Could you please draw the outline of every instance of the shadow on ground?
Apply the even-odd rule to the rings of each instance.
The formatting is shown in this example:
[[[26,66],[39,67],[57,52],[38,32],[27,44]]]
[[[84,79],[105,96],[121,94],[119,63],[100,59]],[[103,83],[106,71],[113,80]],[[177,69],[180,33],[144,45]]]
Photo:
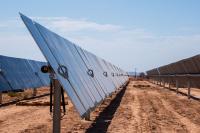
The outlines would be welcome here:
[[[86,131],[86,133],[103,133],[107,132],[107,130],[111,122],[116,111],[119,106],[126,89],[126,87],[124,87],[116,96],[110,103],[99,115],[94,121],[91,125]]]

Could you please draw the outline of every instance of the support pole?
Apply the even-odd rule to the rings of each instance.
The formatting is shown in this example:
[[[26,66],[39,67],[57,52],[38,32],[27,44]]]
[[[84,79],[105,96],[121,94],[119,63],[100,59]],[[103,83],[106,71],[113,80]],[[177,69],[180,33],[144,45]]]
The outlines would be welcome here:
[[[62,87],[59,82],[58,79],[57,79],[55,74],[51,67],[51,66],[47,65],[49,66],[43,66],[41,67],[41,71],[44,73],[50,73],[49,78],[50,76],[50,113],[52,110],[52,104],[51,106],[52,100],[52,90],[54,91],[53,108],[53,133],[60,133],[61,131],[61,107],[60,109],[61,103],[61,89]],[[60,66],[58,69],[59,70],[63,70]],[[67,77],[65,72],[63,76]],[[64,69],[68,69],[66,68],[64,67]]]
[[[163,80],[163,87],[165,87],[165,80]]]
[[[161,78],[160,81],[159,79],[160,83],[159,85],[161,86],[162,84]]]
[[[171,85],[170,87],[171,83],[169,80],[169,90],[171,87]]]
[[[61,97],[61,87],[59,81],[57,79],[53,79],[54,89],[54,102],[53,117],[53,133],[60,133],[61,125],[61,108],[60,110],[61,101],[60,103]]]
[[[176,92],[178,95],[179,90],[178,92],[179,87],[178,80],[176,80]]]
[[[64,115],[66,111],[65,104],[64,91],[64,90],[61,86],[61,91],[62,101],[63,109]]]
[[[50,113],[52,113],[53,107],[53,103],[52,105],[53,99],[53,86],[54,88],[53,83],[53,79],[50,79]]]
[[[90,117],[90,113],[87,113],[86,118],[85,116],[85,120],[90,121],[91,120]]]
[[[2,104],[3,99],[3,95],[1,91],[0,93],[0,104]]]
[[[34,88],[33,91],[33,96],[36,96],[37,94],[37,88]]]
[[[190,95],[192,95],[190,93],[191,89],[190,85],[190,81],[188,81],[188,99],[190,99]]]

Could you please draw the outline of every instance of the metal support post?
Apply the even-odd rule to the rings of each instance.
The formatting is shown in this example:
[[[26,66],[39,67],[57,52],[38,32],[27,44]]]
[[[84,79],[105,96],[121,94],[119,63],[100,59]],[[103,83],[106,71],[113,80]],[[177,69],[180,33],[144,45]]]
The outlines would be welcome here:
[[[178,80],[176,80],[176,92],[178,95],[179,83],[178,85]]]
[[[187,85],[188,89],[188,99],[190,99],[190,95],[192,95],[190,93],[191,89],[190,85],[190,81],[188,81],[188,87]]]
[[[54,96],[53,105],[53,133],[60,133],[61,131],[61,107],[60,109],[61,103],[61,91],[62,87],[59,82],[54,72],[50,66],[42,66],[41,69],[42,72],[45,73],[49,73],[50,75],[49,74],[50,80],[50,112],[52,112],[52,94],[54,95],[53,98]],[[64,70],[60,67],[59,66],[58,71],[62,74],[64,74],[61,76],[64,76],[66,78],[68,75],[65,73],[62,73],[59,71]],[[64,93],[63,91],[63,96],[62,100],[64,101]],[[64,69],[68,69],[66,68],[64,67]],[[65,108],[63,108],[64,110],[65,112]],[[55,92],[52,92],[53,91]]]
[[[1,91],[0,93],[0,104],[2,104],[3,99],[3,95]]]
[[[90,113],[86,113],[88,114],[86,115],[85,120],[90,121]]]
[[[162,84],[161,78],[160,81],[159,79],[160,83],[159,85],[161,86]]]
[[[171,83],[169,80],[169,90],[171,87],[171,85],[170,87]]]
[[[61,108],[60,110],[61,102],[61,86],[58,80],[57,79],[53,79],[54,89],[54,102],[53,106],[54,104],[53,113],[53,133],[60,133],[61,125]]]
[[[163,87],[165,87],[165,80],[163,80]]]
[[[33,96],[36,96],[37,94],[37,88],[34,88],[33,91]]]

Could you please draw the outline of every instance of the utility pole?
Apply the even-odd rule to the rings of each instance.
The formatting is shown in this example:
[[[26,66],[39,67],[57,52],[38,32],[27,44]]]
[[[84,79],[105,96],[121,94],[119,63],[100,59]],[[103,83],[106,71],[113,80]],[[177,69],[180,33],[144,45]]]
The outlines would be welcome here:
[[[137,72],[136,74],[137,68],[135,68],[135,79],[137,76]]]

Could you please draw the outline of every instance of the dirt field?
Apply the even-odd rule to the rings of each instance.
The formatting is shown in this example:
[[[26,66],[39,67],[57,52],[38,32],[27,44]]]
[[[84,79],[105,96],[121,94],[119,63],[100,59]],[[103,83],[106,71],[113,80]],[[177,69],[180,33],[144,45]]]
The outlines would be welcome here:
[[[106,99],[104,103],[91,114],[91,121],[80,120],[78,113],[74,109],[72,104],[68,101],[67,110],[66,115],[62,119],[62,125],[61,130],[68,133],[75,132],[75,133],[84,132],[92,133],[101,132],[117,133],[152,132],[163,132],[167,133],[171,132],[175,132],[186,133],[184,132],[199,133],[200,131],[200,102],[192,99],[188,100],[186,96],[183,96],[167,89],[162,88],[146,81],[131,81],[126,89],[122,89],[118,94],[114,94],[111,98]],[[52,118],[49,112],[49,106],[17,106],[13,105],[1,108],[0,109],[0,133],[14,133],[18,132],[23,133],[35,133],[52,132]],[[48,101],[49,97],[45,97],[37,99],[30,101],[33,102],[37,101],[42,102]]]
[[[21,100],[21,99],[33,97],[33,89],[27,89],[25,90],[23,91],[25,92],[13,92],[3,93],[2,98],[3,96],[3,100],[2,103],[6,103],[17,100]],[[37,88],[37,91],[36,96],[45,94],[49,93],[49,87],[40,87],[42,88]]]

